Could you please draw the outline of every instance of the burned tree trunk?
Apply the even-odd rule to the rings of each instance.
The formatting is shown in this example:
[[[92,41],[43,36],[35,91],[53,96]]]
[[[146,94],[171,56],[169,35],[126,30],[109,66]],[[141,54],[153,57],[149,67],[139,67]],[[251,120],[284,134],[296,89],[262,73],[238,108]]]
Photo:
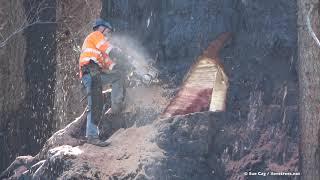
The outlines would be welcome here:
[[[320,176],[320,160],[319,156],[320,140],[319,134],[320,130],[320,76],[320,44],[316,37],[320,35],[319,0],[298,0],[298,56],[300,96],[299,99],[300,117],[301,135],[300,144],[301,166],[302,175],[301,179],[308,180],[317,180]]]

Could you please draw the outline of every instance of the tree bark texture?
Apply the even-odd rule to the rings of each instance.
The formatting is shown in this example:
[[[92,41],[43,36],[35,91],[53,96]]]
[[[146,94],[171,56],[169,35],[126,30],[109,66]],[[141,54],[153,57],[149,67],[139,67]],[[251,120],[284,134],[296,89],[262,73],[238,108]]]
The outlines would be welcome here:
[[[298,6],[298,55],[299,87],[300,95],[299,99],[300,123],[301,128],[300,143],[300,152],[301,162],[300,166],[302,175],[301,179],[306,180],[318,180],[320,176],[320,162],[319,149],[320,139],[319,135],[320,125],[319,126],[320,118],[320,55],[320,48],[316,43],[316,41],[312,38],[310,30],[307,26],[308,13],[311,7],[314,7],[310,14],[310,20],[312,28],[318,38],[319,36],[320,27],[319,8],[319,0],[297,0]]]

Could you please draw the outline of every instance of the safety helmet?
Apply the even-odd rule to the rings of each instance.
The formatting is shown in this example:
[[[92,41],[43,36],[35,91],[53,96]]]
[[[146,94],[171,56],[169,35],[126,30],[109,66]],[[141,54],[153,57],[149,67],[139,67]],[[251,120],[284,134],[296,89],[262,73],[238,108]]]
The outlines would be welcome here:
[[[111,30],[112,32],[113,30],[113,29],[110,23],[100,18],[98,19],[94,22],[93,29],[93,30],[100,26],[103,26]]]

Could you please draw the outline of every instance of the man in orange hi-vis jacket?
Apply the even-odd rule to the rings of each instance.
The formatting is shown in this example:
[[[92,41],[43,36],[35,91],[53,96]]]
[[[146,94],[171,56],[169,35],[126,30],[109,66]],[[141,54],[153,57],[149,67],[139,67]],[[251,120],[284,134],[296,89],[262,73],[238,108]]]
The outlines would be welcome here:
[[[99,140],[99,134],[97,125],[103,113],[102,92],[102,84],[112,84],[111,101],[111,113],[118,113],[122,110],[124,95],[124,80],[123,73],[118,69],[116,64],[110,58],[110,53],[115,52],[119,53],[121,50],[111,45],[109,39],[113,30],[111,24],[101,19],[97,19],[93,27],[93,32],[87,36],[83,44],[79,61],[80,73],[80,77],[84,86],[85,86],[87,95],[88,108],[86,128],[86,134],[87,142],[99,146],[107,146],[111,143]]]

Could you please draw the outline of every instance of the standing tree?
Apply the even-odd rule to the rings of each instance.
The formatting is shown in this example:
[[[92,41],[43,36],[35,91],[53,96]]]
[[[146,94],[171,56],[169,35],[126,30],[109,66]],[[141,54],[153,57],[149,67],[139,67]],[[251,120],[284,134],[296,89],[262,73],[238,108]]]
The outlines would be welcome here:
[[[298,56],[300,96],[299,100],[301,136],[300,137],[300,145],[301,167],[302,175],[301,179],[306,180],[318,180],[320,176],[320,122],[320,43],[318,39],[320,30],[319,4],[319,0],[298,0]]]
[[[7,20],[8,22],[5,23],[0,25],[0,49],[7,45],[9,41],[17,35],[21,33],[28,28],[35,25],[40,24],[54,24],[56,23],[54,19],[50,20],[43,20],[41,19],[41,15],[50,9],[54,9],[56,7],[53,7],[49,6],[47,0],[34,0],[32,1],[24,1],[23,3],[19,2],[30,9],[29,10],[23,13],[18,13],[16,12],[21,12],[21,7],[16,5],[17,3],[16,1],[0,2],[2,3],[6,3],[4,7],[10,8],[11,14]],[[8,34],[3,34],[1,31],[3,28],[2,29],[1,25],[10,27],[12,31]]]

